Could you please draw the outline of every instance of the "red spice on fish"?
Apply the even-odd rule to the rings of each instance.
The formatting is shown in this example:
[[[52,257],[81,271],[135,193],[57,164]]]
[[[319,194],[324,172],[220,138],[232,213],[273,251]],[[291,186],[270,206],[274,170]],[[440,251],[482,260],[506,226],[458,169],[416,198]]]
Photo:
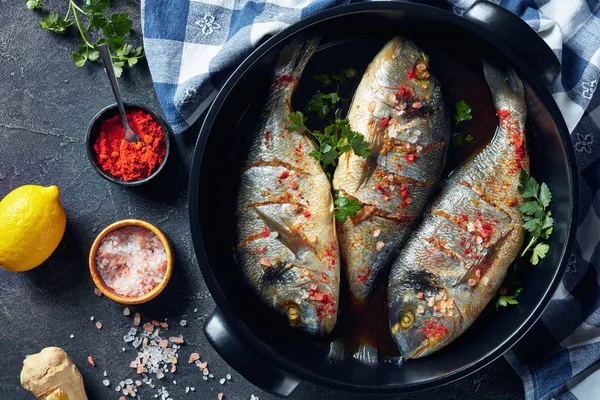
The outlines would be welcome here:
[[[408,71],[407,72],[407,78],[410,79],[416,79],[416,73],[412,69]]]
[[[404,156],[404,158],[407,162],[411,163],[411,164],[416,162],[418,158],[418,153],[412,152],[414,153],[409,153]]]
[[[265,131],[265,140],[268,141],[270,140],[271,136],[271,131],[267,131],[266,133]]]
[[[294,82],[295,78],[293,76],[289,75],[283,75],[275,79],[274,84],[275,86],[279,86],[282,85],[286,86],[291,83]]]
[[[284,172],[283,170],[279,177],[281,179],[287,179],[290,175],[289,171],[288,170],[284,170]]]
[[[448,333],[448,330],[439,320],[426,320],[423,322],[423,326],[418,330],[428,338],[433,339],[438,339],[442,337]]]
[[[381,123],[384,128],[388,126],[390,119],[391,118],[387,117],[382,119],[381,118]]]

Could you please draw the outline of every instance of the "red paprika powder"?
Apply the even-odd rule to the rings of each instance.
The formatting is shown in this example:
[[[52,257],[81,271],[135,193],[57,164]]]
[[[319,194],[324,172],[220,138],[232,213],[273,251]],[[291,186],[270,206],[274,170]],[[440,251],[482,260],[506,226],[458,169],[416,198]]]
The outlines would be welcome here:
[[[93,146],[97,161],[102,170],[119,179],[126,181],[135,181],[149,177],[162,163],[166,154],[165,134],[159,122],[153,119],[152,115],[140,109],[130,109],[125,113],[132,129],[143,138],[144,142],[131,143],[124,138],[125,130],[121,117],[117,115],[103,120],[98,129],[98,134]]]

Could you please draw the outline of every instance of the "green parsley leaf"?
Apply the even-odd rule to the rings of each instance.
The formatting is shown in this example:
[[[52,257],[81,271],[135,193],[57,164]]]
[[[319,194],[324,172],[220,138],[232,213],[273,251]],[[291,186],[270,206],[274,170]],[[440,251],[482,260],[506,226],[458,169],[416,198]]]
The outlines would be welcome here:
[[[527,215],[534,215],[539,212],[542,211],[543,213],[543,208],[541,207],[537,201],[529,201],[522,204],[518,207],[518,209],[522,214]]]
[[[472,111],[469,105],[463,100],[455,104],[455,106],[456,112],[454,116],[457,126],[460,122],[472,120],[472,115],[471,113]]]
[[[462,133],[456,133],[456,132],[452,134],[452,141],[453,145],[458,146],[460,146],[462,143],[463,137]]]
[[[39,21],[39,25],[42,29],[46,30],[51,31],[58,34],[65,34],[67,30],[73,23],[73,21],[69,19],[63,19],[57,12],[51,12],[45,16]]]
[[[342,71],[343,75],[344,74],[347,79],[351,79],[355,78],[358,74],[358,71],[352,67],[349,68]]]
[[[327,74],[319,74],[314,76],[314,79],[320,82],[325,86],[329,85],[331,82],[331,77]]]
[[[73,58],[77,67],[81,67],[84,66],[88,58],[87,51],[87,46],[85,45],[79,45],[77,51],[72,53]]]
[[[517,298],[519,294],[522,290],[522,288],[516,288],[510,295],[508,294],[498,296],[497,300],[496,301],[496,310],[499,310],[499,307],[505,307],[509,305],[514,305],[518,304],[518,302]]]
[[[35,10],[40,8],[43,6],[40,0],[27,0],[26,3],[26,7],[30,10]]]
[[[541,233],[542,226],[542,222],[538,219],[533,219],[528,221],[522,226],[535,237],[539,237]]]
[[[371,154],[370,146],[369,142],[365,140],[363,135],[352,131],[349,131],[353,134],[349,137],[348,141],[353,151],[357,156],[365,158]]]
[[[473,141],[474,139],[475,138],[471,135],[467,135],[464,140],[469,143]]]
[[[520,185],[518,189],[525,199],[532,198],[537,198],[538,193],[540,189],[540,187],[536,180],[532,177],[529,177],[525,171],[521,170],[519,179]]]
[[[115,75],[117,78],[121,77],[123,70],[124,62],[120,61],[115,61],[114,63],[113,61],[114,72],[115,70]]]
[[[346,222],[348,216],[356,216],[362,207],[362,204],[358,201],[352,198],[346,197],[338,197],[334,202],[334,215],[335,219],[341,223]]]
[[[108,37],[113,36],[120,36],[125,35],[130,32],[132,26],[132,22],[126,13],[116,13],[112,14],[110,19],[102,29],[103,34]]]
[[[530,261],[533,265],[537,265],[541,259],[545,257],[549,249],[548,245],[544,243],[538,243],[533,249],[531,254]]]
[[[325,94],[318,92],[312,96],[310,101],[305,108],[305,111],[308,113],[313,112],[317,114],[319,118],[325,118],[334,107],[341,99],[337,92]]]
[[[542,183],[540,189],[539,200],[543,207],[547,208],[550,204],[552,197],[551,193],[546,183]]]
[[[300,129],[306,129],[305,125],[306,119],[306,118],[302,112],[298,111],[297,111],[290,114],[289,117],[292,122],[293,123],[288,126],[288,131],[294,131]]]

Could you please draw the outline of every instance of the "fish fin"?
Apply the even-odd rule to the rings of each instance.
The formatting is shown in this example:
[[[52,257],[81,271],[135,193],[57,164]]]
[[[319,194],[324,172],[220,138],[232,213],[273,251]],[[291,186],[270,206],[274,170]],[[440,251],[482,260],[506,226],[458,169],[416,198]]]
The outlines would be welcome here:
[[[321,39],[319,36],[311,39],[301,38],[294,39],[281,51],[275,70],[276,76],[290,75],[299,78],[301,75],[308,62],[314,53]]]
[[[378,367],[378,351],[376,347],[372,344],[366,341],[361,341],[358,350],[354,353],[353,357],[359,362],[369,367],[374,368]]]
[[[366,185],[369,180],[377,167],[377,163],[381,150],[383,142],[383,138],[385,130],[383,127],[377,128],[379,127],[373,126],[378,123],[374,120],[370,122],[374,128],[374,134],[373,134],[370,148],[371,152],[367,158],[357,187],[357,191],[362,185]]]
[[[339,338],[335,340],[330,344],[330,349],[327,357],[329,362],[334,363],[340,363],[344,361],[346,353],[346,347],[345,342]]]
[[[511,105],[519,105],[524,107],[524,89],[523,84],[515,71],[508,65],[501,67],[496,66],[483,59],[483,70],[486,81],[490,89],[496,109],[501,109]]]
[[[304,250],[308,250],[317,253],[314,247],[300,231],[285,222],[280,222],[275,220],[257,208],[254,209],[254,210],[271,231],[277,232],[277,239],[294,253],[297,257],[300,252]]]

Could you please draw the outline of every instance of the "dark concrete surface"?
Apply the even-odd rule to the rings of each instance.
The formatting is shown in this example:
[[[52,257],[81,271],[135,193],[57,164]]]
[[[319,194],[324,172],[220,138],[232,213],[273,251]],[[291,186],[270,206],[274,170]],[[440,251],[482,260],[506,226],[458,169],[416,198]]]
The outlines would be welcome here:
[[[215,306],[204,284],[194,254],[188,224],[187,190],[188,172],[198,128],[174,139],[169,165],[156,182],[140,188],[126,188],[107,182],[93,171],[86,156],[83,139],[87,124],[97,111],[114,101],[106,76],[99,64],[78,69],[73,65],[71,54],[79,40],[74,30],[62,37],[42,30],[36,25],[40,15],[24,8],[25,0],[0,0],[0,198],[16,187],[26,184],[59,185],[68,221],[66,234],[57,251],[41,267],[25,273],[0,272],[0,399],[9,400],[33,398],[18,383],[23,357],[51,345],[63,347],[78,366],[84,378],[89,399],[118,399],[119,395],[112,389],[117,382],[134,375],[128,364],[135,357],[131,347],[122,353],[123,337],[132,321],[121,314],[124,307],[104,297],[95,297],[87,263],[87,256],[93,239],[102,228],[119,219],[128,218],[144,219],[159,226],[171,240],[176,254],[176,268],[167,289],[155,300],[131,310],[141,312],[144,320],[169,318],[169,335],[182,333],[187,341],[180,353],[182,362],[174,377],[169,375],[161,382],[175,398],[217,399],[217,392],[223,391],[227,399],[248,399],[252,393],[262,400],[274,398],[249,383],[221,360],[203,336],[202,325]],[[500,359],[484,369],[458,382],[430,391],[404,395],[379,397],[383,399],[484,399],[515,400],[523,397],[521,382],[505,361]],[[127,101],[141,103],[160,112],[146,61],[126,72],[120,82]],[[323,399],[360,399],[366,396],[346,394],[303,383],[290,398],[294,400]],[[139,1],[115,0],[116,8],[130,13],[134,17],[135,41],[141,43]],[[216,379],[204,382],[198,369],[187,364],[186,360],[194,350],[207,362]],[[65,8],[64,1],[48,0],[43,2],[51,9]],[[154,398],[155,391],[145,389],[140,392],[140,399]],[[221,386],[217,380],[229,373],[233,374],[233,380]],[[104,388],[102,373],[106,369],[112,388]],[[104,324],[99,331],[90,319],[91,315]],[[94,368],[85,361],[92,354],[98,365]],[[194,393],[184,394],[185,386],[197,387]],[[181,319],[187,320],[187,327],[178,326]]]

